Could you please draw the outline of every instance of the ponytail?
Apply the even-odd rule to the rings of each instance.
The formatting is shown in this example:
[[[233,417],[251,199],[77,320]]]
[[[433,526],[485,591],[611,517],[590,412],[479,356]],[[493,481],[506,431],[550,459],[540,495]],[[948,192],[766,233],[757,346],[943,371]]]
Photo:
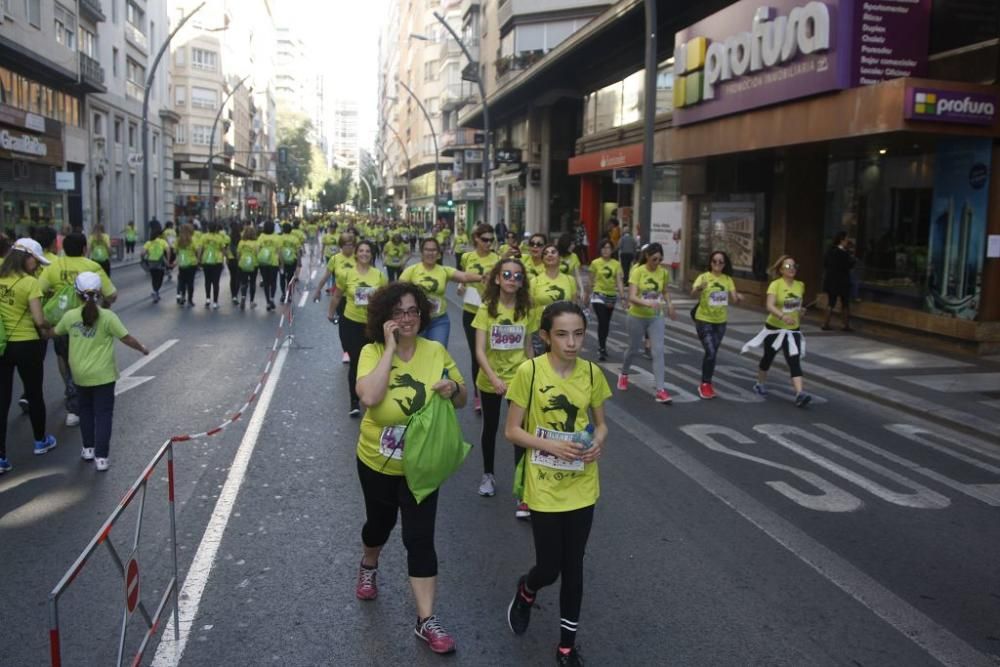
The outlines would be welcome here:
[[[94,291],[88,291],[79,295],[84,301],[81,317],[85,327],[92,328],[97,321],[100,315],[100,311],[97,300],[101,298],[101,293]]]

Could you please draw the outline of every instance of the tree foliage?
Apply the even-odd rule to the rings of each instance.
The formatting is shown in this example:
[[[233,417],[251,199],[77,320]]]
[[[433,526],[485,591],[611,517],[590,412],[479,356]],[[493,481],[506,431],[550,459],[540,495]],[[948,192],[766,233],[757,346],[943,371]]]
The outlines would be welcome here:
[[[353,173],[349,170],[335,169],[336,177],[327,179],[317,194],[317,202],[322,210],[329,211],[333,211],[338,206],[348,201],[351,194],[353,182]]]
[[[306,118],[294,115],[279,118],[278,129],[278,147],[287,149],[287,162],[283,164],[279,162],[277,169],[278,188],[286,192],[289,200],[297,199],[309,186],[313,165],[312,145],[309,139],[312,129],[312,123]]]

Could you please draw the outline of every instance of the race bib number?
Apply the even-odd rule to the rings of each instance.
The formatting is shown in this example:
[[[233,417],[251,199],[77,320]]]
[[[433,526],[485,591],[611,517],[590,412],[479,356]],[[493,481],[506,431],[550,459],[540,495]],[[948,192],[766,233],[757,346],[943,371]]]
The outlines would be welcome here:
[[[728,292],[724,291],[717,291],[709,293],[708,304],[711,307],[723,307],[728,306]]]
[[[496,324],[491,328],[490,337],[491,348],[495,350],[515,350],[523,347],[525,338],[525,327],[522,325],[502,325]]]
[[[427,297],[431,305],[431,310],[432,316],[437,315],[440,310],[441,306],[441,300],[435,297]]]
[[[354,305],[359,306],[367,306],[371,295],[374,291],[374,287],[360,286],[355,289]]]
[[[379,444],[379,452],[385,457],[402,461],[404,449],[404,436],[406,425],[397,425],[384,428],[381,433]]]
[[[477,289],[471,285],[466,287],[466,290],[463,298],[463,302],[468,305],[477,306],[481,305],[481,297]]]
[[[795,297],[791,297],[785,299],[783,303],[782,312],[785,313],[794,313],[799,311],[801,307],[801,299]]]
[[[581,460],[575,461],[567,461],[555,456],[539,450],[532,450],[531,455],[531,464],[556,470],[568,472],[583,472],[585,463]],[[575,434],[551,430],[540,427],[536,427],[535,435],[541,438],[558,440],[571,441],[575,438]]]
[[[646,300],[659,300],[661,296],[660,292],[656,291],[647,291],[642,293],[642,298]]]

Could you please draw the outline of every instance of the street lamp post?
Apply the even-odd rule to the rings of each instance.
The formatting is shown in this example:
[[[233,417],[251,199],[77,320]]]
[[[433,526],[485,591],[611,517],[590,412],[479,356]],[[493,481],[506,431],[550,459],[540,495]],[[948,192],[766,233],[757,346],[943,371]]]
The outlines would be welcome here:
[[[216,129],[219,121],[227,103],[235,93],[249,77],[251,75],[247,75],[237,83],[223,100],[214,120],[210,137],[208,164],[208,189],[209,211],[208,222],[214,222],[215,214],[215,209],[213,197],[214,175],[214,141]]]
[[[366,187],[369,198],[369,204],[368,209],[370,216],[373,211],[373,201],[372,190],[371,186],[368,181],[364,176],[359,173],[358,175],[360,180]]]
[[[170,33],[160,47],[151,67],[144,87],[141,122],[142,172],[143,188],[143,205],[142,210],[144,235],[148,240],[149,234],[149,171],[148,148],[148,122],[149,98],[158,65],[174,36],[194,14],[204,7],[207,2],[202,2],[179,21],[177,26]]]
[[[644,140],[640,195],[639,228],[641,238],[649,242],[651,231],[652,190],[654,175],[654,144],[656,105],[657,57],[657,0],[645,0],[645,70],[644,115]]]
[[[434,220],[436,223],[438,216],[438,208],[440,200],[440,178],[439,151],[437,137],[433,122],[425,107],[419,98],[406,83],[401,80],[397,79],[397,81],[403,88],[414,100],[422,112],[429,126],[432,137],[434,149],[435,175],[434,180]]]

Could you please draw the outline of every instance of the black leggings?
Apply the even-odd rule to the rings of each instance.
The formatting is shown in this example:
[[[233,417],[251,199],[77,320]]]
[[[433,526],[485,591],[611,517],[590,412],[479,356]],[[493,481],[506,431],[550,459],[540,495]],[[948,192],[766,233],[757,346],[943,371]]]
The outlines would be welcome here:
[[[714,324],[696,320],[696,331],[704,349],[701,378],[702,383],[711,383],[714,373],[718,351],[727,328],[727,323]]]
[[[159,292],[162,286],[164,278],[164,268],[151,268],[149,271],[151,281],[151,285],[154,292]]]
[[[434,542],[435,525],[438,491],[435,491],[418,504],[409,489],[404,476],[388,475],[375,471],[357,458],[358,474],[364,497],[366,512],[366,521],[362,529],[363,545],[369,548],[381,547],[386,543],[396,523],[398,514],[402,513],[402,540],[407,551],[408,573],[410,577],[433,577],[437,575],[438,565]]]
[[[481,445],[483,460],[483,473],[488,474],[494,474],[494,468],[496,441],[500,418],[502,403],[502,397],[492,392],[481,391],[480,396],[482,408],[482,420]],[[523,448],[517,448],[523,454]]]
[[[389,282],[393,282],[397,280],[402,271],[402,267],[397,267],[386,265],[386,269],[387,275]]]
[[[179,268],[178,273],[177,293],[178,297],[182,302],[186,299],[189,303],[193,301],[195,275],[197,271],[197,267],[193,266]]]
[[[591,304],[598,320],[598,330],[599,350],[606,350],[606,343],[609,332],[612,315],[615,307],[602,303],[595,302]]]
[[[125,240],[126,253],[130,254],[134,253],[136,243],[135,241],[131,241]]]
[[[246,299],[249,290],[249,299],[251,303],[254,301],[256,292],[257,273],[257,269],[254,269],[249,271],[240,270],[240,287],[241,299]]]
[[[790,377],[794,378],[803,376],[800,360],[802,340],[801,335],[797,329],[790,335],[794,336],[796,344],[800,351],[800,354],[791,357],[789,350],[789,342],[787,338],[783,341],[781,348],[790,371]],[[763,345],[763,356],[758,367],[762,371],[768,371],[778,351],[773,348],[773,344],[779,334],[775,334],[765,337]],[[768,326],[769,329],[773,327]]]
[[[571,648],[574,644],[583,595],[583,562],[594,513],[594,505],[566,512],[542,512],[531,510],[531,520],[536,556],[536,564],[528,574],[525,583],[530,592],[535,592],[552,584],[561,576],[560,599],[561,631],[560,646]]]
[[[35,442],[45,439],[46,410],[43,393],[44,343],[40,340],[8,342],[5,353],[0,359],[0,426],[0,458],[7,458],[6,448],[7,430],[9,409],[12,397],[13,374],[16,367],[24,389],[24,396],[29,402],[29,415]]]
[[[227,259],[227,266],[229,273],[229,284],[232,299],[237,299],[240,293],[241,275],[241,270],[239,269],[238,260],[234,259]]]
[[[291,283],[295,275],[298,265],[296,264],[284,264],[280,274],[280,286],[282,294],[282,301],[285,301],[287,297],[288,287]]]
[[[259,268],[261,273],[263,284],[265,299],[268,304],[273,304],[277,286],[277,280],[278,266],[261,265]]]
[[[205,295],[207,300],[217,303],[219,299],[221,272],[222,274],[222,263],[218,264],[208,264],[203,266],[205,286]]]
[[[361,351],[364,346],[371,342],[365,335],[365,324],[359,323],[342,316],[339,325],[341,339],[344,350],[348,353],[350,360],[348,374],[348,380],[350,396],[352,407],[360,401],[356,391],[358,364]]]
[[[463,309],[462,316],[462,321],[463,327],[470,352],[472,368],[471,385],[473,387],[475,396],[479,396],[479,391],[475,384],[475,380],[478,375],[479,365],[476,355],[476,329],[473,328],[472,323],[475,318],[476,313],[471,313]],[[471,286],[467,289],[473,289]]]

